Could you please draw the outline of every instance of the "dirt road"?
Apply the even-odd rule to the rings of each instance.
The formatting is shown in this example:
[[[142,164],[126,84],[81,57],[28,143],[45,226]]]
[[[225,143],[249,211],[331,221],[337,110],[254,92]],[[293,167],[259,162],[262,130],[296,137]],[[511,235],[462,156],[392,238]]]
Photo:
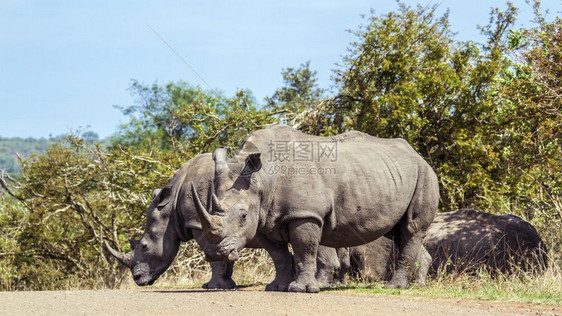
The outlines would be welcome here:
[[[399,296],[376,295],[342,292],[322,292],[318,294],[274,293],[253,290],[225,291],[180,290],[103,290],[99,291],[15,292],[0,292],[0,315],[184,315],[471,315],[562,315],[562,308],[518,304],[419,298],[407,298]]]

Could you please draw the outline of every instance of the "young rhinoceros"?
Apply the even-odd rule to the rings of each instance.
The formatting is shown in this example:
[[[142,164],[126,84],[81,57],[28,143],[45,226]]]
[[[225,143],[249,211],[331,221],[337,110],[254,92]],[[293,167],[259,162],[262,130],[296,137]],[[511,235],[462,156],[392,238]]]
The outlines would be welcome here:
[[[210,212],[203,207],[193,183],[192,188],[197,211],[202,223],[203,233],[208,242],[203,250],[208,259],[232,262],[238,259],[238,251],[249,241],[257,237],[272,257],[276,268],[276,279],[265,289],[301,292],[319,292],[319,287],[316,278],[316,258],[319,245],[338,248],[365,244],[386,234],[400,239],[399,256],[394,274],[387,288],[404,288],[408,286],[410,270],[415,264],[422,247],[422,241],[437,209],[439,197],[438,179],[432,169],[408,143],[401,139],[379,139],[360,132],[351,132],[332,137],[309,136],[286,126],[276,126],[252,133],[242,145],[234,158],[227,162],[225,150],[219,147],[213,154],[215,165],[215,194]],[[290,256],[287,246],[288,242],[293,247],[296,275],[294,280],[289,268]]]

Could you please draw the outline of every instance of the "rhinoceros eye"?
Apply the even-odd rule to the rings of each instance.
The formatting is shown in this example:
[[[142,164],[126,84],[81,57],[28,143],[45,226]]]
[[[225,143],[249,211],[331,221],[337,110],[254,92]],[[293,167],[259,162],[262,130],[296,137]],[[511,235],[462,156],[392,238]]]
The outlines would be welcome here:
[[[240,227],[244,226],[246,223],[247,217],[247,213],[243,212],[240,217],[239,222]]]

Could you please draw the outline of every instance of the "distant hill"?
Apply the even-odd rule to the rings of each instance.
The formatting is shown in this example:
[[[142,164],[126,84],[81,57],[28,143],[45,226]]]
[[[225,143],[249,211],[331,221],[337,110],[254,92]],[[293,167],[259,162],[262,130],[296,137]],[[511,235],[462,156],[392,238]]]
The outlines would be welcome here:
[[[8,173],[12,174],[16,174],[20,172],[20,170],[16,153],[20,155],[22,158],[26,158],[35,153],[44,153],[50,145],[60,139],[65,137],[63,134],[56,137],[52,137],[48,139],[44,138],[26,138],[14,137],[10,138],[0,137],[0,170],[4,170]],[[100,140],[98,134],[91,131],[85,131],[80,136],[90,143],[97,142],[101,143],[102,145],[106,144],[110,141],[107,139]]]
[[[16,154],[17,153],[22,157],[28,157],[32,154],[45,152],[54,139],[48,139],[42,138],[38,139],[32,138],[21,138],[17,137],[13,138],[6,138],[0,137],[0,169],[4,169],[8,173],[19,173],[20,170]]]

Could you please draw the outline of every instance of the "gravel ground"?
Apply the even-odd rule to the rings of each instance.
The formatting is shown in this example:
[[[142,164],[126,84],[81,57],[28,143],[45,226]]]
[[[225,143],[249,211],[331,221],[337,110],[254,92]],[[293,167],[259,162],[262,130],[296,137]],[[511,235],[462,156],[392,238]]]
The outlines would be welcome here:
[[[141,290],[59,291],[29,292],[0,292],[0,315],[220,315],[471,315],[562,315],[562,306],[544,306],[514,303],[418,298],[335,291],[327,291],[316,294],[286,293],[274,293],[253,289],[248,289],[233,291],[211,291],[191,289],[187,290],[168,290],[147,289]]]

